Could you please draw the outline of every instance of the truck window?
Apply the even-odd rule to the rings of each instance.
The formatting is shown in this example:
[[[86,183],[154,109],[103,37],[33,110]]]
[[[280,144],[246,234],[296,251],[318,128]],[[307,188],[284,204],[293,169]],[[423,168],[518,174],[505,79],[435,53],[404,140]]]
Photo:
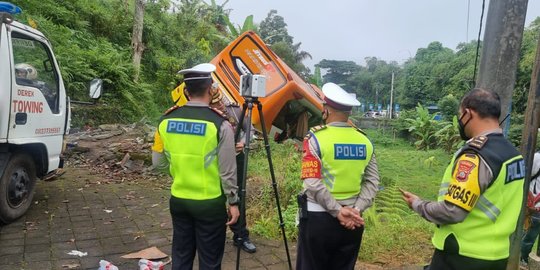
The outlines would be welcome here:
[[[45,44],[28,36],[13,31],[11,36],[12,42],[14,65],[14,72],[17,85],[37,88],[42,92],[52,112],[59,113],[59,85],[58,74],[53,63],[50,51]]]

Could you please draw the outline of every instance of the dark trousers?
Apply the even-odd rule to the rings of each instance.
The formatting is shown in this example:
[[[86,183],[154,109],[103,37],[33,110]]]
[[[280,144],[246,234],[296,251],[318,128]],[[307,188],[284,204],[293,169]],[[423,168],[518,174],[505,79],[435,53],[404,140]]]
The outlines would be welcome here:
[[[456,253],[450,253],[435,249],[432,259],[431,263],[427,269],[430,270],[505,270],[507,263],[508,259],[505,259],[493,261],[481,260],[463,256]]]
[[[193,267],[193,262],[196,250],[198,255],[199,269],[204,270],[221,269],[221,263],[224,251],[227,215],[225,207],[225,198],[222,196],[216,199],[197,201],[171,197],[170,202],[170,209],[173,225],[172,264],[172,270],[191,270]]]
[[[233,233],[233,239],[236,240],[241,237],[244,240],[249,239],[249,232],[246,225],[246,218],[245,211],[241,211],[241,216],[238,222],[230,226],[230,228]],[[245,180],[243,176],[244,171],[243,167],[245,156],[242,152],[237,155],[236,154],[237,170],[237,184],[239,188],[239,193],[242,184]],[[246,207],[247,209],[247,204]]]
[[[531,219],[531,223],[529,228],[524,234],[521,245],[521,259],[525,261],[526,262],[528,262],[528,258],[531,251],[537,238],[540,233],[540,213],[536,212],[532,215]]]
[[[350,269],[354,269],[358,254],[362,238],[364,228],[362,227],[352,230],[348,230],[339,223],[338,219],[333,217],[326,212],[308,212],[308,218],[300,220],[297,253],[297,259],[296,270],[326,270],[330,269],[335,270]]]

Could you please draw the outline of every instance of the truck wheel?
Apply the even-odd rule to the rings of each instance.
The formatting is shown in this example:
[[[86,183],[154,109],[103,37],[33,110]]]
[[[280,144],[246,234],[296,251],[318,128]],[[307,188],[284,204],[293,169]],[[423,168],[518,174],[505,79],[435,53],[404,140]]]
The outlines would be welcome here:
[[[10,223],[23,215],[28,209],[31,204],[34,194],[34,189],[36,178],[36,171],[33,159],[28,154],[14,154],[7,163],[3,174],[0,179],[0,221],[6,223]]]

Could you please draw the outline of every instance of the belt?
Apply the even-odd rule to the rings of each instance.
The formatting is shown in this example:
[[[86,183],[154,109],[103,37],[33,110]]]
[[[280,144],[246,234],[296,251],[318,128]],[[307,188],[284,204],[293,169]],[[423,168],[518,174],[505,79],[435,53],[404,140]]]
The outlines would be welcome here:
[[[316,203],[309,201],[307,203],[307,210],[311,212],[326,212],[327,210],[320,205]]]

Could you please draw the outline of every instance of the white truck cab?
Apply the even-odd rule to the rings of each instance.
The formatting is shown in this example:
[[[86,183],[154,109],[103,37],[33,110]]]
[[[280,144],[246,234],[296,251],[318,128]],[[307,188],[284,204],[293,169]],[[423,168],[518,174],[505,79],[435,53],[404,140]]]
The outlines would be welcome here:
[[[12,16],[8,11],[21,12],[16,6],[5,2],[0,2],[0,221],[6,223],[13,221],[25,213],[31,204],[36,179],[41,178],[63,166],[62,153],[64,146],[64,136],[69,132],[70,116],[70,106],[58,65],[49,42],[41,32],[21,23],[12,20]]]

